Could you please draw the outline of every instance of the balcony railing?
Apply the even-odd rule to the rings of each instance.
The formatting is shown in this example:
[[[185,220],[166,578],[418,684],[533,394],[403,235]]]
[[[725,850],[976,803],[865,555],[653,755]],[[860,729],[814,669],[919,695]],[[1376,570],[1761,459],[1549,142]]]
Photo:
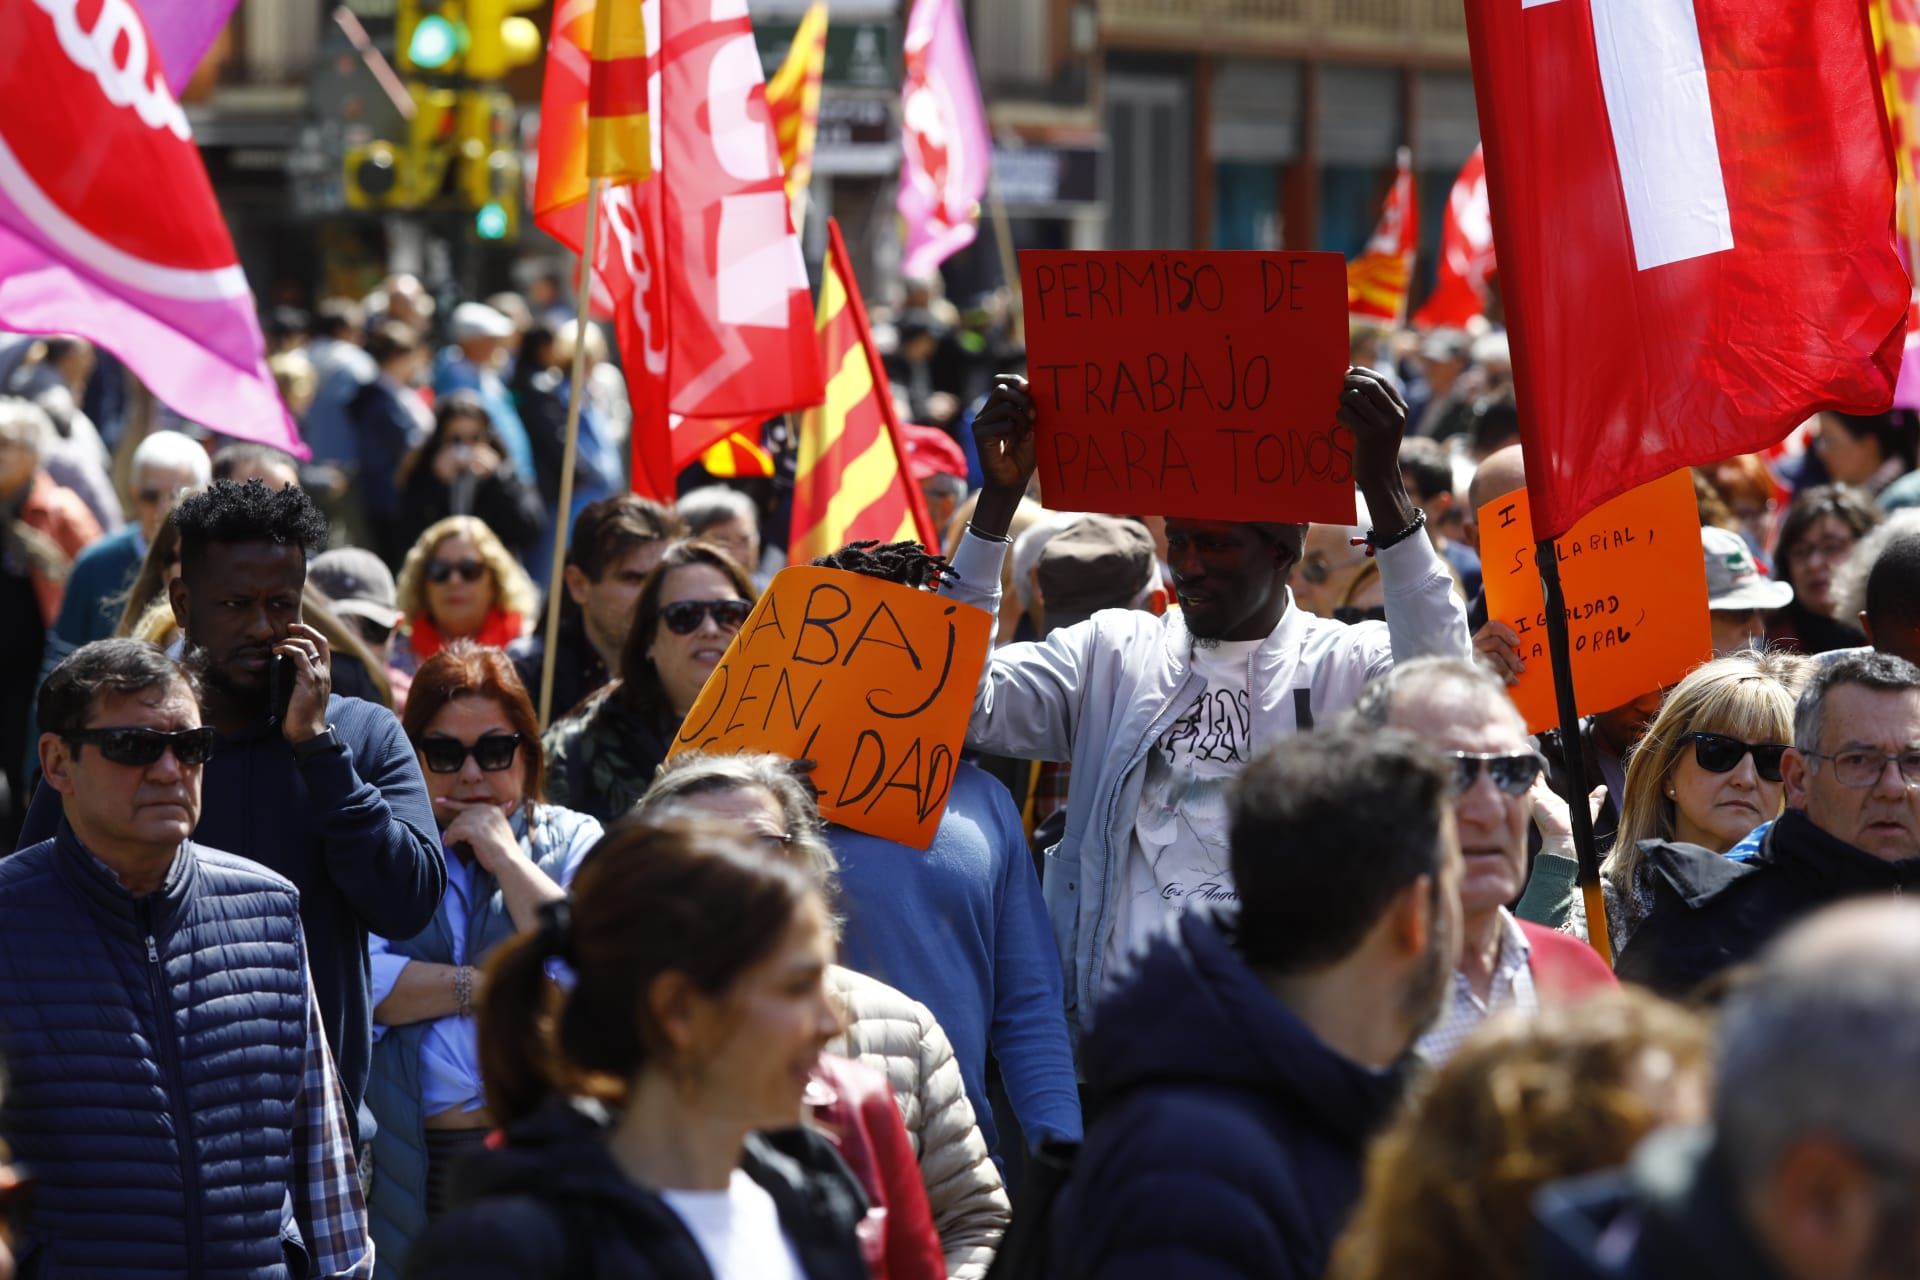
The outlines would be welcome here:
[[[1223,51],[1293,51],[1386,56],[1410,55],[1428,59],[1465,62],[1468,52],[1462,0],[1097,0],[1102,33],[1106,41],[1120,45]]]

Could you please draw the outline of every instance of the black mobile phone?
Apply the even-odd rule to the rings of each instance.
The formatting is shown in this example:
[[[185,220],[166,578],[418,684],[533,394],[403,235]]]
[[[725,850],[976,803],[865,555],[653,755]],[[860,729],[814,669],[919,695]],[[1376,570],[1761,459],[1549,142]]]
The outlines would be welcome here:
[[[283,722],[294,691],[295,676],[292,659],[282,654],[274,654],[270,660],[268,671],[268,694],[269,724],[276,727]]]

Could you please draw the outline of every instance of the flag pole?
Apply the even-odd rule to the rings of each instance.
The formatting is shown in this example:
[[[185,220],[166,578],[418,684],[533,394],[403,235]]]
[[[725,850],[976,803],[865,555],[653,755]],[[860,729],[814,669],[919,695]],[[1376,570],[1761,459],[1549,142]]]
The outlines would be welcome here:
[[[1024,345],[1024,327],[1023,298],[1016,253],[1012,237],[1010,221],[997,179],[990,164],[987,185],[988,210],[994,228],[1004,280],[1010,295],[1009,302],[1012,309],[1013,335],[1015,341]]]
[[[570,513],[577,456],[579,426],[584,397],[586,343],[585,334],[590,315],[592,264],[595,248],[596,225],[602,179],[590,179],[580,266],[570,389],[547,608],[539,706],[541,727],[546,728],[552,721],[552,698],[557,655],[561,597],[565,590],[564,571],[570,527]]]
[[[1590,790],[1573,681],[1568,624],[1554,539],[1543,539],[1536,544],[1536,562],[1542,582],[1550,656],[1553,673],[1567,781],[1569,812],[1578,870],[1577,877],[1586,911],[1589,943],[1611,968],[1613,958],[1588,798]]]

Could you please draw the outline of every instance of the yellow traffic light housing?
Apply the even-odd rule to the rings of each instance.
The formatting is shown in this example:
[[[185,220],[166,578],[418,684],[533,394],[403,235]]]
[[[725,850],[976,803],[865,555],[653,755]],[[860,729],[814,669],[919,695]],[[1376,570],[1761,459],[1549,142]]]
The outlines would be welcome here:
[[[542,0],[466,0],[468,40],[465,63],[465,73],[474,80],[497,80],[516,67],[530,63],[539,57],[543,49],[542,35],[534,21],[518,15],[519,11],[538,9]]]
[[[406,178],[402,157],[389,142],[377,141],[367,145],[350,149],[345,156],[344,172],[346,204],[352,209],[378,209],[399,207],[403,201]]]

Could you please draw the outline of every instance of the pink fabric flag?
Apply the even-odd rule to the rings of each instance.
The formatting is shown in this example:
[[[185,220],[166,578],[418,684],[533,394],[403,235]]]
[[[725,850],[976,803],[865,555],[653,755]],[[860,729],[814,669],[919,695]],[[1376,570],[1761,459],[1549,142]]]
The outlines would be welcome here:
[[[222,434],[308,454],[269,374],[253,300],[183,112],[172,94],[136,0],[103,0],[85,20],[77,0],[35,0],[11,6],[10,49],[0,60],[0,326],[22,332],[74,332],[115,353],[172,409]]]
[[[910,277],[930,275],[944,259],[975,240],[980,201],[986,189],[991,158],[990,137],[958,0],[915,0],[905,39],[906,71],[902,102],[904,160],[898,206],[906,230],[902,271]]]
[[[203,57],[228,21],[238,0],[142,0],[142,8],[158,59],[165,70],[168,85],[177,94],[183,90]]]

